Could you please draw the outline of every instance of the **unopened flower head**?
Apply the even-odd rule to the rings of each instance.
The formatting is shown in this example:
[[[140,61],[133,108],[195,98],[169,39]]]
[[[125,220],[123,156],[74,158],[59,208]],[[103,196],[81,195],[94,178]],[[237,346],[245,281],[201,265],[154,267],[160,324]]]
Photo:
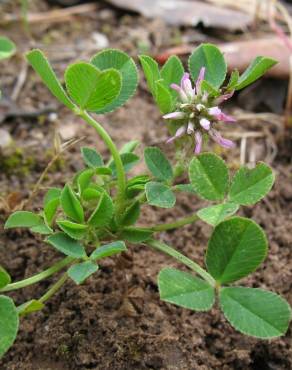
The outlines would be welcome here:
[[[230,140],[222,137],[220,133],[214,128],[215,124],[219,122],[224,122],[228,123],[235,122],[234,118],[224,113],[218,106],[220,104],[232,96],[233,92],[214,98],[210,104],[209,94],[205,91],[203,91],[201,86],[205,76],[205,67],[202,67],[194,87],[193,87],[188,73],[184,73],[180,85],[175,84],[171,84],[171,88],[177,91],[179,98],[176,111],[167,114],[162,117],[165,119],[169,119],[178,121],[181,120],[182,124],[178,129],[173,137],[169,138],[167,142],[171,142],[185,135],[193,135],[195,142],[195,155],[201,152],[203,140],[203,133],[207,133],[212,139],[224,148],[232,148],[235,144]]]

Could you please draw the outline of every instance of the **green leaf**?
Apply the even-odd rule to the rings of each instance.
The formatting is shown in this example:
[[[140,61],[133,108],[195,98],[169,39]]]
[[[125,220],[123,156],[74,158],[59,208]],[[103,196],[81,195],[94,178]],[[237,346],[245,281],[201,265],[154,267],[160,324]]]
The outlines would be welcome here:
[[[71,218],[75,221],[82,223],[84,222],[84,212],[81,204],[78,199],[76,195],[68,184],[66,184],[62,191],[61,196],[61,200],[60,198],[61,205],[66,215]]]
[[[223,55],[219,49],[215,45],[209,44],[202,44],[194,50],[189,59],[189,68],[192,78],[196,81],[199,75],[199,73],[202,67],[206,67],[205,76],[205,80],[210,83],[213,87],[217,89],[221,86],[224,81],[226,77],[227,69],[226,63]]]
[[[164,114],[171,112],[173,110],[175,103],[175,98],[171,95],[170,91],[166,88],[162,80],[159,80],[155,82],[155,88],[156,94],[155,99],[156,103],[159,108],[161,113]]]
[[[83,171],[78,175],[77,180],[79,194],[81,195],[86,188],[90,185],[91,181],[92,178],[95,173],[95,170],[93,169],[87,169]]]
[[[68,270],[67,272],[69,277],[77,284],[81,284],[90,276],[98,270],[98,265],[90,261],[86,261],[86,262],[79,263],[71,266]]]
[[[126,191],[127,191],[127,198],[130,199],[134,197],[138,194],[145,190],[145,183],[144,185],[142,184],[138,184],[136,185],[135,185],[128,187]]]
[[[56,75],[52,68],[47,59],[41,51],[37,49],[35,49],[25,54],[28,61],[41,78],[43,82],[54,96],[61,102],[70,109],[74,109],[75,106],[66,93]]]
[[[83,238],[85,235],[88,227],[87,225],[75,223],[67,220],[57,220],[57,223],[58,225],[62,230],[63,231],[72,238],[75,239],[79,240]]]
[[[158,278],[158,283],[160,298],[164,301],[186,308],[198,311],[206,311],[212,308],[215,300],[214,288],[202,279],[195,277],[188,273],[172,268],[165,268],[160,271]]]
[[[220,290],[220,304],[224,314],[227,319],[234,328],[245,334],[259,338],[266,339],[274,338],[285,334],[288,328],[289,322],[291,319],[291,309],[287,302],[280,296],[272,292],[260,289],[240,287],[225,287]]]
[[[61,195],[62,189],[58,188],[50,188],[47,192],[44,198],[44,206],[46,205],[53,200],[58,199],[59,199]]]
[[[105,167],[100,167],[96,169],[95,173],[98,175],[105,176],[112,176],[113,174],[111,169],[107,167],[103,166]]]
[[[82,195],[83,200],[87,201],[96,200],[100,198],[102,191],[90,186],[86,189],[84,191]]]
[[[222,222],[215,228],[209,242],[206,257],[206,263],[208,270],[215,280],[223,284],[239,280],[257,269],[266,256],[268,247],[267,243],[267,239],[262,229],[254,221],[244,218],[238,217],[234,217],[230,219]]]
[[[156,182],[148,182],[145,187],[147,200],[149,205],[151,205],[163,208],[171,208],[175,205],[176,199],[175,195],[169,186]]]
[[[77,103],[80,108],[90,111],[96,112],[104,108],[115,100],[120,93],[121,87],[121,75],[117,70],[111,69],[104,70],[102,72],[93,65],[89,63],[79,62],[69,66],[65,72],[65,79],[67,91],[72,99]]]
[[[235,71],[232,71],[229,81],[226,87],[227,91],[231,91],[234,90],[238,82],[239,78],[239,74],[238,70],[233,70]]]
[[[138,194],[139,192],[144,191],[146,183],[150,181],[150,177],[147,175],[139,175],[132,178],[128,181],[126,190],[127,194],[127,197],[131,199],[132,198]]]
[[[219,204],[217,205],[204,208],[198,211],[197,214],[202,220],[211,225],[214,226],[218,225],[221,222],[232,215],[238,211],[239,205],[234,203],[222,203],[224,204]]]
[[[70,256],[76,258],[81,258],[86,257],[86,253],[84,247],[77,241],[71,238],[64,233],[62,232],[58,232],[48,237],[46,241],[58,250],[68,256]]]
[[[107,257],[120,253],[127,250],[125,243],[122,241],[116,241],[111,243],[110,243],[97,248],[94,251],[90,256],[90,259],[93,260],[101,259]]]
[[[124,168],[125,172],[127,172],[131,170],[139,161],[140,160],[138,156],[136,154],[132,153],[123,153],[122,155],[121,153],[121,158]],[[115,162],[113,161],[110,162],[109,167],[112,171],[114,177],[116,177],[117,174]]]
[[[145,55],[140,55],[139,58],[143,71],[144,72],[148,87],[150,91],[155,98],[156,94],[156,87],[155,83],[156,81],[161,79],[158,64],[156,61],[149,56]]]
[[[88,224],[95,227],[103,227],[109,224],[110,221],[113,216],[114,212],[114,205],[112,200],[110,196],[105,192],[103,192],[96,208],[91,215],[88,221]]]
[[[258,79],[263,76],[266,72],[268,70],[278,63],[277,61],[271,58],[264,57],[262,56],[257,56],[251,63],[242,75],[241,75],[235,88],[237,90],[243,89],[245,87],[251,84]]]
[[[42,310],[45,306],[44,304],[37,300],[33,299],[31,300],[26,302],[22,304],[16,308],[19,315],[19,316],[23,316],[33,312],[36,312]]]
[[[131,141],[123,145],[123,146],[119,152],[120,154],[129,153],[133,153],[135,150],[140,144],[140,142],[136,140],[132,140],[134,141]]]
[[[175,98],[177,94],[176,94],[175,90],[171,89],[170,86],[173,83],[180,85],[182,77],[184,73],[184,69],[182,63],[178,57],[174,55],[168,58],[166,62],[163,66],[160,72],[162,78],[165,86],[165,88],[166,86]]]
[[[136,90],[138,82],[138,73],[136,65],[132,58],[131,58],[125,53],[119,50],[113,49],[107,49],[98,53],[92,58],[91,63],[101,70],[112,68],[119,71],[121,78],[121,89],[119,94],[116,99],[96,113],[103,113],[110,112],[123,105],[127,100],[133,96]]]
[[[59,197],[46,202],[45,201],[44,210],[44,214],[46,221],[50,227],[56,214],[58,207],[60,203],[60,199]]]
[[[7,229],[19,227],[28,227],[28,228],[39,225],[40,224],[42,220],[40,216],[31,212],[27,211],[16,211],[9,216],[4,226],[4,229]]]
[[[273,185],[275,180],[275,176],[271,168],[267,165],[263,163],[258,163],[255,168],[249,169],[246,167],[241,167],[236,173],[232,181],[231,186],[229,192],[229,197],[230,201],[243,205],[251,205],[255,203],[264,198],[266,194],[270,191]]]
[[[149,239],[153,234],[153,233],[151,230],[143,228],[131,227],[128,227],[124,228],[120,236],[121,236],[121,238],[127,241],[134,243],[140,243]]]
[[[228,173],[228,169],[224,161],[218,156],[212,153],[203,153],[195,157],[194,157],[190,163],[189,170],[189,175],[190,181],[195,190],[201,198],[209,200],[223,200],[228,187],[229,176]]]
[[[11,280],[10,276],[5,269],[0,266],[0,289],[1,289],[7,285],[11,282]]]
[[[177,184],[179,185],[175,185],[174,188],[175,191],[186,192],[194,194],[196,194],[196,192],[192,185],[190,184]]]
[[[0,359],[12,345],[15,340],[18,331],[19,323],[19,319],[18,314],[16,308],[12,299],[6,296],[0,295],[0,318],[1,316],[0,325],[0,331],[1,335],[0,342]]]
[[[88,167],[95,168],[103,166],[104,164],[103,160],[101,156],[95,149],[88,147],[82,147],[81,150],[82,156],[85,163]]]
[[[137,201],[133,203],[128,207],[127,207],[121,218],[121,219],[120,223],[125,226],[130,226],[136,223],[140,215],[140,205],[139,201]]]
[[[209,83],[205,80],[204,79],[201,83],[201,90],[204,92],[208,93],[208,96],[211,97],[218,97],[220,94],[220,90],[219,90],[215,88]]]
[[[40,224],[32,227],[29,229],[34,233],[38,233],[43,235],[47,235],[52,233],[53,231],[44,221],[43,219]]]
[[[157,180],[166,181],[172,180],[173,176],[173,171],[170,163],[166,157],[160,149],[156,147],[147,147],[144,151],[144,156],[145,162],[149,170]]]
[[[127,172],[131,170],[140,160],[139,156],[135,155],[137,154],[129,153],[123,153],[122,155],[121,153],[121,158],[124,168],[125,172]],[[113,175],[116,175],[116,169],[115,165],[116,164],[110,166],[111,170],[112,168]]]
[[[16,47],[14,43],[9,39],[7,37],[1,36],[0,39],[0,60],[7,59],[5,58],[10,58],[16,51]]]

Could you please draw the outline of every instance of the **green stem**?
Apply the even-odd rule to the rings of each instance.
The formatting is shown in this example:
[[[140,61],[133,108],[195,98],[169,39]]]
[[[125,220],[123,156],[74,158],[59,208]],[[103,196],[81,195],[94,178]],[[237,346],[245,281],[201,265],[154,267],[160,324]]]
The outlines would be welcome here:
[[[185,169],[184,165],[180,162],[179,162],[175,165],[174,169],[173,174],[174,172],[174,178],[176,178],[180,176],[184,173]]]
[[[170,223],[161,224],[156,226],[150,227],[149,229],[156,232],[160,231],[164,231],[173,229],[181,227],[192,223],[198,220],[200,218],[195,214],[192,215],[184,218],[182,218],[174,222]]]
[[[58,279],[56,283],[52,285],[50,289],[40,298],[38,300],[39,302],[44,303],[53,295],[63,286],[66,281],[68,277],[67,273],[66,272],[60,277],[62,278]]]
[[[216,282],[211,275],[197,264],[176,250],[164,243],[157,240],[151,240],[145,242],[145,244],[166,254],[174,258],[180,262],[187,266],[194,271],[199,275],[212,286],[214,287],[216,286]]]
[[[124,168],[119,151],[113,142],[111,138],[105,129],[86,112],[81,110],[78,114],[91,126],[95,129],[109,149],[115,162],[117,174],[117,183],[118,187],[117,204],[117,209],[120,214],[123,210],[125,201],[126,179]]]
[[[31,285],[51,276],[55,273],[59,271],[67,265],[73,262],[74,258],[70,257],[66,257],[49,268],[43,271],[42,272],[31,277],[17,282],[6,285],[4,288],[0,289],[0,292],[5,292],[15,290]]]

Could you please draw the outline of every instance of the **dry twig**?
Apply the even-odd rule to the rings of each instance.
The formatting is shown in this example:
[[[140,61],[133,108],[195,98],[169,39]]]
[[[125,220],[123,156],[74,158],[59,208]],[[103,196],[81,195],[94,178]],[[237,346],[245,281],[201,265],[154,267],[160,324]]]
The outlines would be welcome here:
[[[80,15],[95,12],[97,9],[97,5],[93,3],[85,4],[70,7],[62,9],[57,9],[46,12],[36,13],[31,13],[27,15],[27,23],[31,24],[36,23],[55,23],[67,21],[71,21],[73,16]],[[0,24],[5,24],[13,22],[19,22],[23,21],[23,17],[18,15],[9,14],[4,16],[0,22]]]
[[[81,141],[85,139],[85,137],[80,137],[82,138],[76,139],[70,140],[70,141],[63,144],[50,161],[42,173],[35,185],[28,199],[25,200],[20,204],[19,209],[22,209],[26,207],[32,200],[39,190],[41,185],[45,178],[48,172],[53,165],[65,151],[69,150],[70,148],[74,146]]]

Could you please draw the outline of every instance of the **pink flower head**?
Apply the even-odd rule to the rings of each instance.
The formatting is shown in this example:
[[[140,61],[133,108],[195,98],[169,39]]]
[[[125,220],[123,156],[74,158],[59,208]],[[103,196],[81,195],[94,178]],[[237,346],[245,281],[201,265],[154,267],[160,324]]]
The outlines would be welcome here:
[[[195,88],[193,88],[189,73],[184,73],[181,80],[180,85],[176,84],[171,84],[171,88],[177,91],[179,96],[179,100],[176,105],[176,111],[164,115],[163,119],[181,120],[181,127],[178,128],[174,136],[168,139],[166,143],[170,143],[185,135],[190,135],[194,138],[195,154],[197,154],[201,152],[203,144],[203,133],[207,134],[216,142],[224,148],[232,148],[235,144],[230,140],[222,137],[220,133],[213,127],[221,122],[229,123],[230,122],[235,122],[234,118],[226,114],[220,109],[218,105],[233,96],[233,92],[228,92],[218,97],[214,98],[206,91],[202,89],[202,82],[205,78],[206,68],[202,67],[199,72],[198,77],[195,84]]]

